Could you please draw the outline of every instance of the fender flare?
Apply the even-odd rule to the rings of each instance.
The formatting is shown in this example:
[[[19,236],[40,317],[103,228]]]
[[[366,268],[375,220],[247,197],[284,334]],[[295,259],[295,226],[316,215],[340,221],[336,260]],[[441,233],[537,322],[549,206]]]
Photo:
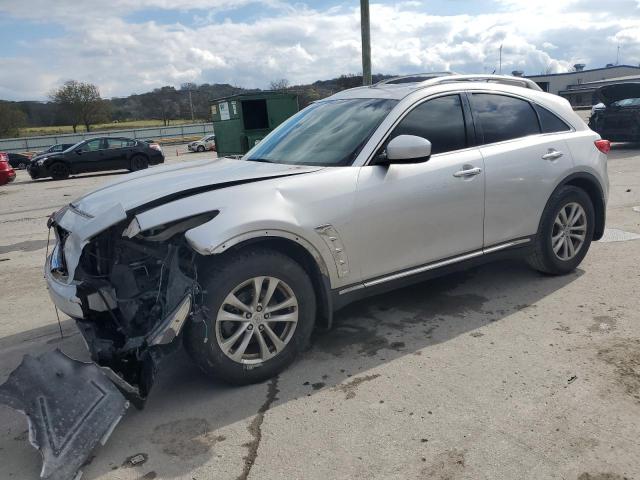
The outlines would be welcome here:
[[[197,252],[209,256],[222,254],[227,251],[247,244],[258,243],[272,239],[280,239],[295,243],[307,253],[317,268],[319,275],[313,275],[318,278],[311,278],[317,291],[318,309],[319,315],[327,329],[332,327],[334,307],[331,292],[331,275],[326,261],[319,250],[310,242],[299,235],[294,234],[285,230],[277,229],[262,229],[246,232],[232,237],[221,243],[217,246],[204,252]],[[335,274],[337,277],[337,265]]]
[[[545,212],[549,205],[549,199],[561,188],[568,185],[575,186],[584,190],[589,196],[593,204],[596,223],[594,230],[593,240],[598,241],[604,234],[606,219],[606,201],[604,196],[603,189],[599,181],[593,174],[586,172],[576,172],[562,179],[554,189],[548,199],[545,208]],[[540,219],[540,223],[544,217],[544,212]],[[540,224],[538,230],[540,229]]]

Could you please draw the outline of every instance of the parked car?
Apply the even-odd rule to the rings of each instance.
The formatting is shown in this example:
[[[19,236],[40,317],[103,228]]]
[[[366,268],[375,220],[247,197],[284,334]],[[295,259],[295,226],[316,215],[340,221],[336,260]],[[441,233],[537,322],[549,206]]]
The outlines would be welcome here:
[[[30,158],[37,159],[38,157],[45,156],[50,154],[63,152],[76,144],[70,143],[65,143],[63,144],[56,144],[52,145],[45,150],[37,153]]]
[[[203,152],[207,150],[216,151],[215,135],[209,135],[204,137],[197,141],[192,142],[188,144],[188,150],[194,152]]]
[[[33,179],[51,177],[55,179],[64,179],[73,174],[124,169],[135,171],[145,169],[150,165],[156,165],[164,162],[164,156],[161,148],[158,144],[120,137],[102,137],[85,140],[62,152],[42,156],[32,161],[28,167],[28,172]]]
[[[623,83],[600,87],[595,93],[605,107],[593,111],[589,121],[589,127],[611,141],[622,142],[640,142],[640,83]]]
[[[15,169],[26,169],[29,164],[31,160],[27,155],[16,153],[7,153],[9,164]]]
[[[4,185],[13,181],[16,177],[16,173],[12,167],[9,163],[8,156],[6,153],[0,153],[0,186]]]
[[[116,182],[81,197],[51,216],[48,223],[57,237],[44,266],[49,293],[56,307],[75,320],[99,369],[83,368],[85,383],[102,384],[106,374],[131,400],[139,402],[148,395],[162,356],[183,344],[194,361],[205,373],[235,384],[258,383],[283,371],[305,347],[315,326],[331,327],[333,312],[355,300],[498,258],[523,257],[538,271],[557,276],[574,271],[588,252],[591,242],[603,236],[608,192],[607,161],[608,142],[589,129],[564,98],[545,93],[529,79],[495,76],[451,76],[416,83],[384,84],[344,91],[312,104],[282,124],[239,160],[198,161],[163,167]],[[49,403],[68,423],[71,412],[93,411],[107,429],[122,415],[122,409],[106,410],[110,402],[95,403],[95,390],[83,400],[65,398],[64,382],[74,382],[77,376],[29,374],[25,369],[18,380],[33,391],[64,392]],[[60,355],[54,371],[80,369],[73,361]],[[80,420],[74,424],[75,437],[96,425]],[[32,419],[35,430],[46,423]]]

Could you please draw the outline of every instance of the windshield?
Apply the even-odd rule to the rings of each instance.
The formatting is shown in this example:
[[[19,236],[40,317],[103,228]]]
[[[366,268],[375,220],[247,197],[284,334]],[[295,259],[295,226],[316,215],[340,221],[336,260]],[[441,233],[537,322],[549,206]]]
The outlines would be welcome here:
[[[72,150],[84,143],[87,141],[85,140],[83,140],[67,148],[64,152],[67,152]]]
[[[397,100],[381,99],[348,99],[346,100],[329,100],[313,104],[289,119],[246,154],[244,160],[297,165],[330,166],[344,166],[352,163],[366,142],[390,111],[397,104]]]

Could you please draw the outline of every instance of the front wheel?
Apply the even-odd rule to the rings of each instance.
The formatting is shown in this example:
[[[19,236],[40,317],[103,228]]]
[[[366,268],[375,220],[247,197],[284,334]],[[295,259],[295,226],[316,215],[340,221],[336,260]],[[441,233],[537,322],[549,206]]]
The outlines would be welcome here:
[[[62,180],[68,178],[70,171],[69,167],[65,164],[61,162],[57,162],[50,166],[49,170],[51,177],[55,180]]]
[[[257,249],[231,254],[208,271],[204,286],[205,294],[204,303],[205,319],[191,321],[186,329],[185,345],[194,362],[207,374],[238,385],[261,382],[282,372],[307,345],[315,322],[316,301],[312,283],[303,268],[291,258],[271,250]]]
[[[571,186],[564,186],[555,193],[549,201],[544,213],[537,235],[533,253],[528,257],[528,262],[533,268],[542,272],[554,275],[562,275],[575,270],[587,254],[593,237],[595,220],[594,207],[589,197],[585,191],[579,188]]]
[[[197,147],[197,152],[201,153],[205,151],[205,147],[201,145]]]

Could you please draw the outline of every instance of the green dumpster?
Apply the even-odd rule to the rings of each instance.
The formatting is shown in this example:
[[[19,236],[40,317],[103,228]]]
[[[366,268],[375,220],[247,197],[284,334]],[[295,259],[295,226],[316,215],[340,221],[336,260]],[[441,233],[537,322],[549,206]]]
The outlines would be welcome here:
[[[211,111],[216,140],[215,139],[218,156],[243,155],[275,128],[298,111],[298,95],[278,92],[259,92],[254,93],[240,94],[213,100],[211,104]]]

